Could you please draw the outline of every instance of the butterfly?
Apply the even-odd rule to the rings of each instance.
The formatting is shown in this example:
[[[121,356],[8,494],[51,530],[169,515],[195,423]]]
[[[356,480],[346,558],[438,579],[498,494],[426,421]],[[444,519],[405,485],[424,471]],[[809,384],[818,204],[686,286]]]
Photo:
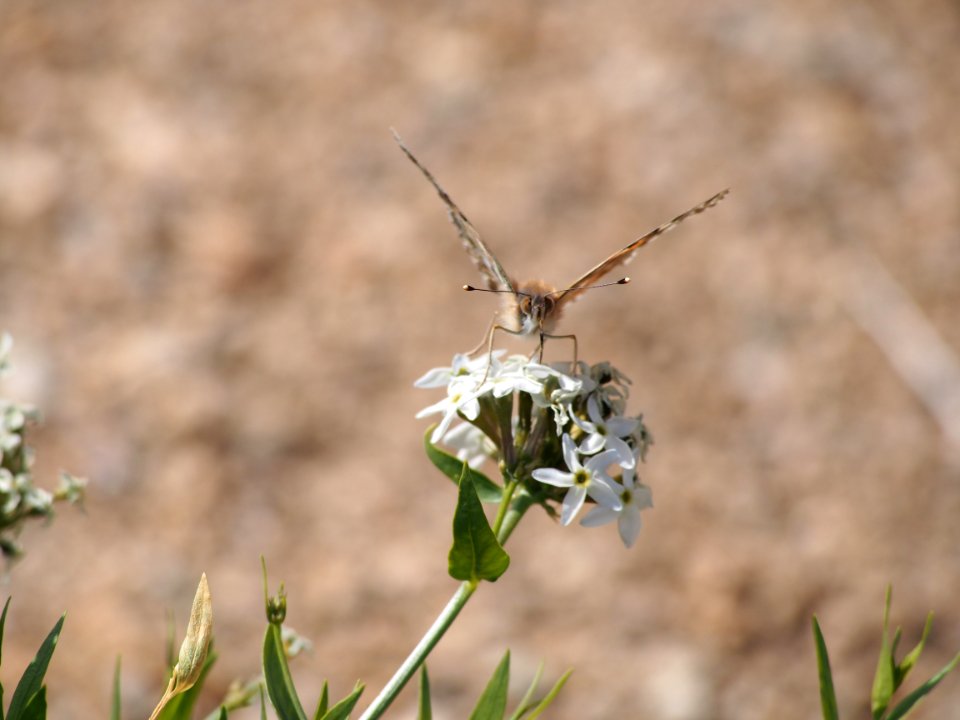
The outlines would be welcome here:
[[[572,339],[574,344],[574,367],[576,367],[577,345],[575,335],[554,335],[553,331],[564,309],[589,289],[602,286],[596,284],[612,271],[627,264],[638,250],[687,219],[717,205],[728,193],[730,189],[724,189],[706,200],[638,238],[589,270],[563,289],[559,289],[541,280],[515,281],[508,274],[465,215],[429,171],[406,146],[398,134],[394,131],[394,138],[403,152],[433,186],[446,206],[451,220],[467,253],[485,280],[486,289],[465,285],[464,290],[493,292],[501,295],[502,302],[482,340],[468,355],[472,355],[486,345],[489,358],[496,329],[522,336],[537,335],[539,342],[539,361],[542,361],[544,338]],[[630,278],[623,278],[610,284],[626,284]]]

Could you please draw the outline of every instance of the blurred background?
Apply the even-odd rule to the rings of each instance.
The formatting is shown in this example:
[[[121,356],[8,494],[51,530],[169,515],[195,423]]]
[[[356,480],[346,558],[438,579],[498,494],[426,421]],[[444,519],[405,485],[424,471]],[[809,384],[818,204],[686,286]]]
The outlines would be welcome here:
[[[631,239],[728,186],[724,203],[645,250],[630,268],[633,284],[590,294],[564,317],[587,361],[610,360],[634,380],[630,411],[644,413],[657,441],[641,473],[656,499],[635,549],[624,551],[613,529],[564,528],[533,512],[510,540],[511,571],[475,596],[432,660],[436,718],[464,718],[504,649],[512,649],[517,687],[544,658],[548,679],[576,668],[551,718],[812,719],[820,713],[809,616],[816,611],[827,635],[844,715],[867,714],[886,583],[894,584],[893,616],[912,646],[930,608],[939,615],[915,683],[937,670],[960,646],[960,322],[960,5],[948,1],[499,3],[168,0],[146,3],[4,0],[0,10],[0,323],[17,341],[3,396],[38,404],[46,422],[30,437],[49,488],[59,467],[91,478],[85,514],[63,507],[54,525],[25,533],[26,558],[7,572],[4,591],[14,596],[4,649],[4,681],[10,684],[63,610],[69,617],[48,677],[52,718],[106,717],[114,658],[123,655],[124,716],[145,717],[161,694],[168,610],[183,624],[201,571],[211,580],[219,657],[200,710],[212,710],[231,680],[257,674],[263,627],[260,553],[289,592],[288,623],[317,644],[293,666],[306,706],[315,703],[323,676],[342,697],[358,677],[369,684],[368,703],[456,588],[445,572],[454,491],[423,457],[421,409],[440,395],[411,387],[415,378],[478,342],[497,301],[459,289],[478,280],[434,192],[397,149],[388,130],[393,125],[462,207],[512,274],[565,284]],[[960,706],[960,679],[950,677],[916,717],[944,717]],[[394,716],[413,717],[414,693],[403,694]]]

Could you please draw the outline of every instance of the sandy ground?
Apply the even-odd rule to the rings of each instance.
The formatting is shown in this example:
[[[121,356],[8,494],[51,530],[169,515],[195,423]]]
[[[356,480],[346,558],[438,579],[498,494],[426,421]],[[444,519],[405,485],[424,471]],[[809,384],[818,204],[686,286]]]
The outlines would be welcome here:
[[[441,3],[159,0],[151,3],[0,2],[0,326],[16,336],[16,368],[2,392],[40,405],[47,421],[32,437],[48,486],[60,466],[92,479],[85,515],[65,508],[51,527],[25,533],[28,556],[9,573],[6,590],[14,596],[3,659],[8,687],[62,610],[67,626],[49,674],[51,718],[106,717],[113,663],[122,654],[125,717],[145,717],[160,693],[167,610],[184,617],[201,571],[211,579],[220,657],[201,709],[210,710],[232,679],[256,674],[263,626],[258,555],[290,592],[289,623],[317,644],[294,668],[307,705],[326,676],[341,696],[361,677],[374,695],[456,586],[444,573],[454,492],[424,459],[417,411],[438,395],[411,387],[416,376],[476,343],[496,302],[459,289],[478,280],[430,188],[396,149],[388,130],[395,126],[455,197],[511,272],[563,284],[634,237],[726,186],[733,190],[722,204],[643,252],[628,287],[598,291],[571,309],[564,322],[589,361],[610,360],[634,379],[630,410],[645,413],[657,441],[642,474],[656,498],[638,544],[625,552],[612,529],[563,528],[535,512],[510,540],[511,570],[478,593],[432,661],[436,718],[464,718],[504,648],[513,650],[517,687],[543,657],[548,678],[576,668],[551,718],[794,719],[819,716],[809,616],[819,613],[832,652],[844,717],[866,716],[885,585],[894,583],[894,615],[912,645],[928,609],[940,618],[919,672],[928,676],[960,647],[960,370],[960,73],[960,9],[950,1],[756,2]],[[916,717],[959,717],[960,680],[950,677]],[[393,716],[412,717],[413,694],[407,693]]]

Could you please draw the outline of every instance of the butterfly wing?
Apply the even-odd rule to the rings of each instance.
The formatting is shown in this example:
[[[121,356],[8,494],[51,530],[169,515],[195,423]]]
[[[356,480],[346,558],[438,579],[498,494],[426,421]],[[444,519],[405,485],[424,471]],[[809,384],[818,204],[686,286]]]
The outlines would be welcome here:
[[[568,289],[557,294],[556,301],[558,305],[569,303],[578,298],[590,286],[595,284],[603,277],[616,268],[624,265],[631,261],[635,252],[661,235],[671,230],[689,217],[703,212],[719,203],[728,193],[730,189],[725,189],[703,202],[642,236],[594,267],[570,285]]]
[[[515,292],[512,282],[499,262],[482,240],[478,232],[433,176],[417,159],[405,145],[399,135],[394,131],[394,137],[400,148],[408,158],[422,173],[435,189],[447,207],[450,220],[456,228],[459,236],[466,251],[485,280],[490,290]]]

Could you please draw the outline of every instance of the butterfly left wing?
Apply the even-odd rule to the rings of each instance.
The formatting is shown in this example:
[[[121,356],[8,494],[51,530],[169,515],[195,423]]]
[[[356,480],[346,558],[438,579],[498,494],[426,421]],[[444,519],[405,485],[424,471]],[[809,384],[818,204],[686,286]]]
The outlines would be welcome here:
[[[449,218],[456,228],[464,248],[485,280],[489,290],[516,292],[512,282],[499,262],[482,240],[478,232],[429,171],[419,161],[405,145],[397,133],[393,131],[394,137],[400,148],[411,162],[416,166],[435,189],[448,209]]]
[[[556,294],[556,302],[558,306],[572,302],[582,294],[586,288],[597,283],[600,279],[616,268],[626,264],[631,261],[635,252],[661,235],[671,230],[689,217],[703,212],[715,206],[729,193],[729,189],[725,189],[703,202],[642,236],[615,253],[580,277],[565,290]]]

